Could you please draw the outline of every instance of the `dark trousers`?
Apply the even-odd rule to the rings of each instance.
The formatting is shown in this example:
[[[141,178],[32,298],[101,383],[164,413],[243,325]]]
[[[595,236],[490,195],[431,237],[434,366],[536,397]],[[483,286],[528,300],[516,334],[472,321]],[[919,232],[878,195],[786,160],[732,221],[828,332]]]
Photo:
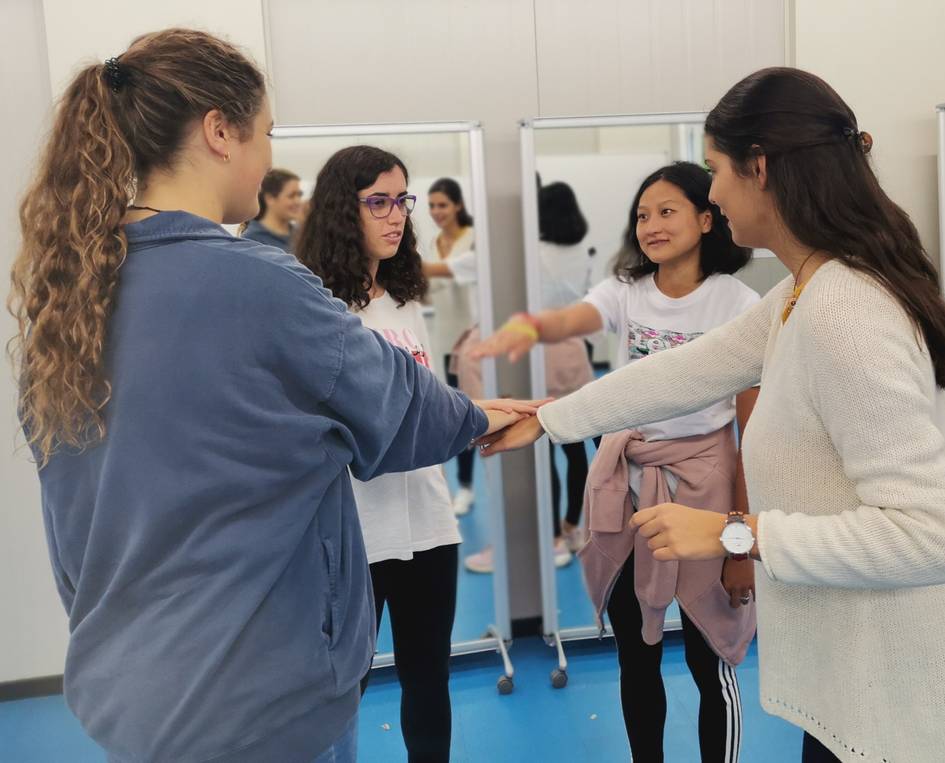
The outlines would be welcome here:
[[[471,488],[473,481],[473,469],[475,449],[470,448],[465,450],[456,456],[458,471],[458,481],[461,487]],[[458,390],[459,386],[458,376],[448,371],[452,354],[446,354],[444,360],[445,377],[448,385]]]
[[[567,463],[566,480],[567,488],[567,502],[565,518],[571,525],[578,526],[581,518],[585,486],[588,473],[588,463],[584,442],[561,444]],[[554,444],[549,441],[554,535],[555,539],[561,535],[560,503],[561,499],[561,486],[555,460]],[[599,446],[600,437],[594,438],[595,445]]]
[[[370,565],[378,624],[386,602],[390,616],[396,672],[402,689],[401,725],[410,763],[448,763],[451,737],[451,711],[449,689],[450,638],[455,615],[458,567],[458,545],[447,545],[414,554],[412,561],[388,560]],[[368,680],[366,675],[362,682],[362,692],[366,689]]]
[[[625,725],[634,761],[638,763],[663,763],[663,736],[666,714],[666,696],[660,669],[663,643],[648,645],[641,639],[642,616],[633,581],[633,557],[626,564],[615,585],[607,609],[617,645],[620,668],[620,691]],[[741,739],[741,705],[735,670],[719,658],[709,646],[696,626],[682,613],[683,633],[686,662],[700,693],[698,728],[702,763],[734,763],[738,761]]]
[[[805,731],[803,741],[802,754],[801,763],[839,763],[839,759],[814,737]]]
[[[588,472],[588,463],[585,448],[583,442],[561,444],[567,462],[566,479],[567,491],[566,520],[573,525],[578,525],[581,517],[584,490]],[[557,539],[561,534],[561,485],[555,461],[555,445],[549,441],[554,534]]]

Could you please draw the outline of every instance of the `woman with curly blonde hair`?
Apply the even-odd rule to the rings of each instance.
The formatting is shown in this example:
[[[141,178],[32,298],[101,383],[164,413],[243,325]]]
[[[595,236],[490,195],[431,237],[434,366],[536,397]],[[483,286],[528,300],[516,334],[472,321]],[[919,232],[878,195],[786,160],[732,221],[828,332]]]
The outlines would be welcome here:
[[[523,415],[478,407],[441,384],[409,355],[367,330],[296,259],[270,246],[232,237],[222,226],[255,217],[259,185],[271,164],[271,117],[262,73],[233,46],[202,32],[172,29],[139,37],[120,57],[82,68],[65,92],[35,181],[21,206],[23,246],[14,266],[11,308],[20,321],[13,348],[20,379],[19,413],[38,466],[50,557],[71,630],[64,679],[65,698],[90,735],[106,749],[110,761],[270,761],[354,760],[359,685],[373,654],[375,629],[368,568],[348,471],[360,479],[442,462],[466,447],[472,438]],[[504,410],[534,410],[512,403]]]

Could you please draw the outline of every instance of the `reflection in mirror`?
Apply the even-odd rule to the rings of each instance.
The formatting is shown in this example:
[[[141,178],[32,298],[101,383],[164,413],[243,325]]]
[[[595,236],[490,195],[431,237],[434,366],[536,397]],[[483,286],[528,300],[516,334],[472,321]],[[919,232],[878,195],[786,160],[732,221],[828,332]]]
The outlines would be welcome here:
[[[485,181],[474,176],[469,128],[437,132],[396,131],[397,126],[374,126],[367,132],[327,133],[324,128],[275,128],[273,140],[273,181],[260,190],[266,209],[245,228],[244,235],[277,237],[366,323],[388,340],[406,349],[446,381],[457,384],[452,353],[476,322],[478,257],[474,237],[487,234],[475,225],[473,185]],[[380,621],[376,665],[390,664],[394,642],[389,611],[395,607],[400,649],[423,651],[421,683],[445,674],[437,661],[445,637],[457,652],[497,647],[483,635],[497,618],[491,575],[476,574],[458,566],[459,548],[478,551],[488,546],[492,519],[487,508],[502,504],[488,500],[485,469],[473,470],[471,455],[444,465],[356,484],[355,491],[378,604],[385,604]]]
[[[481,346],[493,354],[521,354],[541,341],[545,372],[532,372],[549,390],[563,376],[580,387],[577,345],[566,353],[566,342],[579,343],[596,376],[649,356],[684,345],[749,308],[787,273],[777,260],[734,245],[725,217],[708,200],[711,179],[704,165],[702,115],[656,115],[638,118],[536,120],[523,126],[522,141],[529,313],[515,316]],[[539,484],[538,495],[549,497],[540,508],[545,632],[559,644],[559,677],[566,666],[560,640],[596,636],[608,623],[617,631],[620,653],[628,657],[643,648],[641,629],[652,644],[663,630],[712,618],[740,644],[747,644],[754,632],[753,602],[741,603],[751,569],[733,568],[723,588],[722,562],[692,566],[656,565],[648,551],[625,530],[632,508],[673,500],[723,511],[748,506],[743,489],[737,489],[737,432],[751,408],[756,391],[747,390],[736,399],[722,401],[700,412],[605,436],[604,440],[536,451]],[[722,466],[706,479],[696,473],[706,452]],[[583,547],[579,565],[572,562],[571,552]],[[708,641],[696,630],[694,636],[711,653]],[[713,612],[703,611],[711,598]]]
[[[567,332],[586,336],[597,375],[648,355],[680,345],[736,315],[787,273],[772,257],[755,260],[753,277],[747,278],[746,257],[731,243],[726,222],[706,209],[710,180],[704,169],[703,127],[700,121],[674,123],[669,115],[665,123],[538,129],[534,131],[534,161],[540,184],[537,202],[539,268],[528,271],[540,280],[542,300],[540,323],[558,338]],[[556,446],[550,470],[555,563],[562,565],[557,574],[559,626],[564,635],[597,632],[597,613],[577,565],[563,565],[569,548],[578,548],[588,538],[588,528],[575,521],[581,514],[585,485],[579,485],[584,454],[570,454]],[[563,249],[554,245],[543,218],[548,216],[543,201],[552,190],[564,187],[569,191],[587,223],[586,235],[573,245],[567,271],[562,265]],[[734,400],[707,412],[639,428],[643,442],[663,442],[715,432],[735,417]],[[629,478],[639,499],[643,469],[631,460]],[[566,473],[570,488],[563,502],[554,488],[558,473]],[[671,628],[679,624],[679,608],[671,595],[666,619]],[[546,380],[550,380],[559,362],[545,345]],[[591,262],[589,279],[581,277],[580,268]],[[584,283],[589,287],[578,297],[575,293]],[[593,444],[582,444],[593,458]],[[672,490],[673,474],[664,471]],[[561,286],[571,287],[572,294],[564,294]],[[559,533],[558,513],[564,513]],[[558,263],[549,255],[557,249]],[[709,261],[722,263],[703,267]]]

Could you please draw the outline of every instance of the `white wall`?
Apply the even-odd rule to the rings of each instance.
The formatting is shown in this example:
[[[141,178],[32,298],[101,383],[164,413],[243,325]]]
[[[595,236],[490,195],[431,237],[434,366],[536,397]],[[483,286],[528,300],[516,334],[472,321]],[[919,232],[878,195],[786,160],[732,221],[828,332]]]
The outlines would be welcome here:
[[[14,449],[24,443],[16,418],[16,390],[6,358],[0,361],[0,553],[0,681],[61,673],[67,634],[66,618],[54,587],[42,525],[36,471],[25,450],[14,454]],[[16,104],[16,116],[6,113],[0,124],[0,142],[4,146],[3,171],[4,182],[0,186],[0,272],[6,280],[18,248],[17,217],[19,198],[33,167],[40,142],[48,122],[50,103],[49,81],[46,68],[44,28],[41,7],[31,0],[4,0],[0,14],[3,28],[17,32],[9,35],[0,49],[1,103]],[[0,342],[4,342],[17,331],[13,319],[5,309],[0,314]]]
[[[60,94],[77,69],[91,62],[99,62],[121,54],[138,35],[174,26],[200,29],[218,35],[239,46],[265,71],[266,65],[266,42],[262,0],[206,0],[202,3],[191,0],[163,0],[145,3],[122,0],[96,0],[92,2],[76,2],[72,0],[42,0],[45,20],[49,73],[54,97]]]
[[[795,64],[824,78],[855,111],[861,129],[870,132],[874,138],[873,157],[881,181],[889,196],[910,214],[932,259],[939,262],[936,163],[937,142],[936,105],[945,101],[945,4],[938,0],[911,0],[904,2],[849,0],[796,0]]]

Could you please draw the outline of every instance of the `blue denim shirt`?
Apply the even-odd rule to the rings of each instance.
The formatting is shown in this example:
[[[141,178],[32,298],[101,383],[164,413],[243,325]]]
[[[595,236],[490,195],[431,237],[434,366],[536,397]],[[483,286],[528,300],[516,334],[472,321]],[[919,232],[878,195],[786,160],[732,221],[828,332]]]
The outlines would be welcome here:
[[[169,212],[126,226],[129,246],[109,327],[105,366],[114,391],[106,409],[107,437],[80,452],[59,451],[40,472],[44,518],[55,579],[69,617],[71,635],[65,669],[65,700],[112,761],[309,762],[341,734],[357,709],[359,679],[367,672],[374,649],[375,619],[367,563],[347,468],[359,479],[444,462],[486,429],[485,415],[461,394],[446,387],[409,355],[362,326],[313,274],[284,252],[230,235],[220,226],[185,212]]]

